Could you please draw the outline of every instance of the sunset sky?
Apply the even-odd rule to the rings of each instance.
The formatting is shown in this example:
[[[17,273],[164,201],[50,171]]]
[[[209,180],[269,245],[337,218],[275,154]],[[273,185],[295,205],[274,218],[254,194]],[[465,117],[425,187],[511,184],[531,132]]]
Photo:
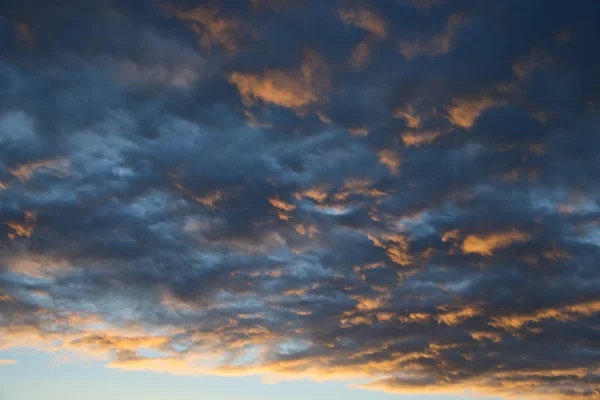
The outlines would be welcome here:
[[[596,0],[0,0],[0,400],[331,400],[600,399],[600,2]]]

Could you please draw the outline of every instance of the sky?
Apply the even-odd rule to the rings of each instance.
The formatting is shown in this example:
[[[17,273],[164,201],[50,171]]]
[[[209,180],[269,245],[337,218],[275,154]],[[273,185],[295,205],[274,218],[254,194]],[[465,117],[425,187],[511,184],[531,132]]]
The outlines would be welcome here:
[[[226,0],[3,0],[0,9],[0,400],[102,400],[275,399],[421,400],[516,399],[587,400],[600,398],[600,125],[600,3],[595,0]]]

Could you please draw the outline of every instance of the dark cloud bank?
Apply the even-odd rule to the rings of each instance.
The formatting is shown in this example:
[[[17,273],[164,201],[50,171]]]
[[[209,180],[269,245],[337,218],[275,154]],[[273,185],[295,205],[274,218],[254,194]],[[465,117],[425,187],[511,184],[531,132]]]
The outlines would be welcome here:
[[[109,368],[157,370],[179,374],[263,374],[267,376],[362,380],[363,388],[403,393],[461,393],[466,390],[489,395],[565,399],[600,397],[600,271],[598,264],[600,237],[600,136],[600,30],[598,1],[476,1],[444,0],[380,1],[240,0],[223,2],[106,0],[49,2],[8,0],[0,5],[0,349],[26,347],[105,359]]]

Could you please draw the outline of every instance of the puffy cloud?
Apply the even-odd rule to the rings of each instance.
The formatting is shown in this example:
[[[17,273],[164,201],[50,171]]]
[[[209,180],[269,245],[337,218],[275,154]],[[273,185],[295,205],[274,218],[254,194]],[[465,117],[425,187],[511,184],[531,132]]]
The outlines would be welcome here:
[[[506,232],[498,232],[483,236],[473,235],[468,235],[465,239],[462,245],[462,250],[467,253],[477,253],[483,255],[492,255],[493,251],[497,249],[501,249],[509,246],[514,243],[522,243],[531,240],[531,236],[529,234],[513,230]]]
[[[406,146],[411,147],[418,147],[424,144],[428,144],[433,142],[437,138],[440,136],[440,132],[429,131],[420,132],[416,133],[408,132],[402,134],[401,137]]]
[[[600,301],[589,301],[565,306],[558,308],[553,308],[541,309],[531,314],[520,314],[495,318],[491,324],[497,327],[501,327],[508,330],[514,329],[518,329],[529,323],[535,322],[539,322],[546,319],[553,319],[561,321],[566,321],[574,318],[590,316],[600,312]]]
[[[299,69],[295,71],[287,71],[271,70],[259,75],[246,74],[235,72],[230,75],[229,81],[237,87],[245,104],[249,106],[254,104],[258,100],[289,108],[297,108],[309,105],[323,99],[324,93],[328,86],[327,72],[323,70],[323,63],[315,54],[308,52]]]
[[[384,149],[379,152],[379,159],[380,163],[388,168],[393,174],[397,174],[399,172],[399,168],[401,164],[401,159],[397,153],[392,150]]]
[[[421,0],[370,2],[237,1],[154,4],[126,1],[90,1],[83,7],[26,0],[5,6],[0,70],[0,350],[29,348],[79,360],[100,359],[110,368],[188,375],[261,375],[267,382],[288,379],[342,380],[353,387],[401,393],[473,394],[506,398],[592,399],[599,392],[597,333],[600,322],[597,265],[600,230],[598,139],[598,60],[598,3],[590,0],[566,6],[560,1],[483,2],[472,8],[460,2]],[[31,45],[17,29],[18,24],[31,28]]]
[[[209,48],[217,44],[230,51],[236,50],[242,35],[241,32],[242,29],[239,22],[235,18],[219,15],[219,9],[215,7],[201,7],[193,9],[185,10],[173,10],[175,16],[190,26],[193,31],[199,36],[201,44],[205,47]]]
[[[487,109],[497,104],[491,97],[483,96],[484,97],[473,99],[453,99],[452,104],[446,107],[451,122],[458,127],[466,128],[470,128],[478,117]]]
[[[14,239],[18,237],[24,237],[29,238],[33,233],[35,228],[36,222],[36,216],[34,212],[28,211],[24,211],[23,221],[8,221],[3,224],[7,225],[12,231],[8,235],[10,239]]]
[[[385,37],[387,34],[387,24],[385,20],[373,10],[366,8],[345,8],[338,11],[339,18],[346,23],[352,25],[356,26],[378,37]]]

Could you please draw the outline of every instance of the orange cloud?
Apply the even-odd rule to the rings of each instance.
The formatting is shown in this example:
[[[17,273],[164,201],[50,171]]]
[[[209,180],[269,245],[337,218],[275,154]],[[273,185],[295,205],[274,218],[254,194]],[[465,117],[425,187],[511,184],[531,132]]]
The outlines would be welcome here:
[[[521,243],[531,240],[531,236],[526,233],[520,232],[516,230],[511,230],[513,231],[494,233],[484,236],[468,235],[462,245],[462,250],[466,253],[475,253],[488,256],[492,255],[493,251],[499,249],[507,247],[514,243]]]
[[[70,342],[70,346],[94,347],[107,348],[113,350],[133,350],[141,348],[160,348],[170,341],[168,337],[156,336],[114,336],[104,333],[101,333],[79,338]]]
[[[10,173],[22,181],[29,181],[38,169],[43,168],[56,175],[57,176],[63,177],[69,174],[70,161],[66,159],[55,159],[53,160],[40,160],[20,165],[16,168],[8,170]]]
[[[368,234],[369,239],[373,242],[375,246],[386,249],[386,252],[391,261],[397,264],[405,266],[410,265],[413,261],[412,255],[410,254],[408,240],[403,236],[399,234],[383,234],[379,238]]]
[[[175,187],[181,191],[184,195],[191,197],[195,201],[211,209],[216,208],[219,203],[226,199],[228,193],[224,190],[218,189],[208,192],[202,196],[198,196],[193,194],[181,183],[177,174],[171,173],[169,177]]]
[[[301,200],[304,196],[311,199],[318,203],[322,203],[329,196],[325,188],[326,187],[318,186],[320,187],[315,187],[299,192],[295,193],[294,195],[297,200]]]
[[[502,340],[502,335],[498,333],[488,332],[472,332],[471,335],[472,338],[480,342],[486,341],[487,340],[491,341],[495,343],[500,343]]]
[[[194,9],[183,11],[178,9],[174,12],[176,17],[191,27],[191,28],[200,38],[200,42],[203,47],[209,48],[217,44],[230,51],[236,50],[241,36],[242,29],[239,23],[236,19],[222,16],[220,16],[217,8],[211,7],[198,7]]]
[[[470,128],[478,117],[486,110],[498,104],[495,100],[488,96],[484,96],[476,99],[453,99],[452,105],[445,107],[449,115],[449,120],[456,126],[463,128]]]
[[[285,202],[276,197],[272,198],[268,198],[269,203],[277,209],[276,213],[277,213],[279,219],[285,220],[289,220],[290,217],[288,213],[296,209],[296,206]]]
[[[388,168],[392,174],[396,174],[399,172],[399,168],[401,164],[401,159],[396,152],[391,150],[386,149],[379,151],[378,155],[380,163]]]
[[[51,276],[55,274],[71,270],[72,266],[67,260],[56,259],[49,256],[40,256],[26,253],[15,256],[10,256],[6,257],[10,270],[16,273],[38,278]],[[0,294],[0,301],[2,297]],[[33,228],[31,230],[33,233]]]
[[[342,9],[338,11],[338,15],[341,20],[350,25],[353,25],[365,30],[377,37],[382,38],[387,37],[387,24],[383,18],[374,11],[366,8],[357,8],[355,9]]]
[[[191,364],[183,358],[173,357],[144,357],[140,356],[134,352],[125,350],[118,353],[117,358],[108,365],[109,368],[122,370],[135,371],[148,371],[168,373],[174,375],[200,375],[208,372],[207,368]]]
[[[404,323],[423,323],[429,321],[432,317],[431,315],[424,313],[412,313],[407,316],[405,316],[399,317],[399,320]]]
[[[278,209],[284,211],[291,211],[295,210],[296,206],[292,204],[287,203],[283,201],[278,198],[274,197],[275,198],[270,198],[268,199],[269,203]]]
[[[374,183],[367,179],[348,179],[339,192],[332,196],[334,199],[340,201],[346,201],[351,194],[359,194],[368,197],[380,197],[388,195],[388,193],[372,187]]]
[[[421,119],[415,112],[411,105],[404,109],[397,109],[394,113],[394,118],[404,118],[406,122],[408,127],[413,128],[417,128],[421,127],[422,123]]]
[[[8,234],[8,235],[11,240],[19,236],[29,238],[32,234],[35,228],[36,224],[36,214],[29,211],[24,211],[24,222],[10,221],[3,223],[9,227],[14,231]]]
[[[237,86],[243,101],[248,106],[254,105],[257,100],[288,108],[300,108],[315,103],[324,99],[324,92],[329,88],[329,79],[327,69],[323,61],[312,52],[307,52],[304,60],[298,70],[292,71],[268,70],[261,74],[247,74],[235,72],[230,75],[229,81]]]
[[[367,65],[369,61],[371,52],[371,47],[380,40],[384,39],[387,35],[387,24],[384,19],[372,10],[364,8],[356,9],[342,9],[338,11],[338,15],[341,20],[350,25],[356,26],[369,32],[371,35],[360,42],[353,50],[350,58],[350,62],[353,67],[359,69]]]
[[[0,366],[3,366],[15,364],[16,362],[15,360],[7,359],[0,359]]]
[[[302,224],[298,224],[295,228],[297,232],[301,235],[305,236],[306,235],[310,237],[308,238],[313,238],[318,231],[318,229],[313,225]]]
[[[457,310],[453,311],[446,311],[446,308],[441,308],[444,312],[436,316],[435,318],[438,322],[443,323],[449,326],[453,326],[459,324],[465,320],[481,314],[483,312],[480,308],[473,306],[469,306],[462,309]]]
[[[406,132],[402,134],[401,133],[401,137],[406,146],[411,147],[418,147],[424,144],[429,144],[431,143],[442,134],[438,132],[428,131],[423,132],[416,132],[418,133]]]
[[[217,204],[225,199],[225,193],[219,189],[214,191],[210,192],[204,196],[194,196],[193,199],[197,202],[209,208],[216,208]]]
[[[458,230],[453,230],[445,232],[442,236],[442,240],[445,242],[456,242],[460,237],[460,231]]]
[[[493,317],[493,322],[489,324],[495,327],[502,328],[506,330],[512,330],[519,329],[530,323],[539,322],[543,320],[552,319],[563,322],[583,317],[591,316],[600,312],[600,301],[594,301],[584,302],[557,308],[547,308],[539,310],[533,313],[523,314],[517,314],[509,316],[497,317]]]

